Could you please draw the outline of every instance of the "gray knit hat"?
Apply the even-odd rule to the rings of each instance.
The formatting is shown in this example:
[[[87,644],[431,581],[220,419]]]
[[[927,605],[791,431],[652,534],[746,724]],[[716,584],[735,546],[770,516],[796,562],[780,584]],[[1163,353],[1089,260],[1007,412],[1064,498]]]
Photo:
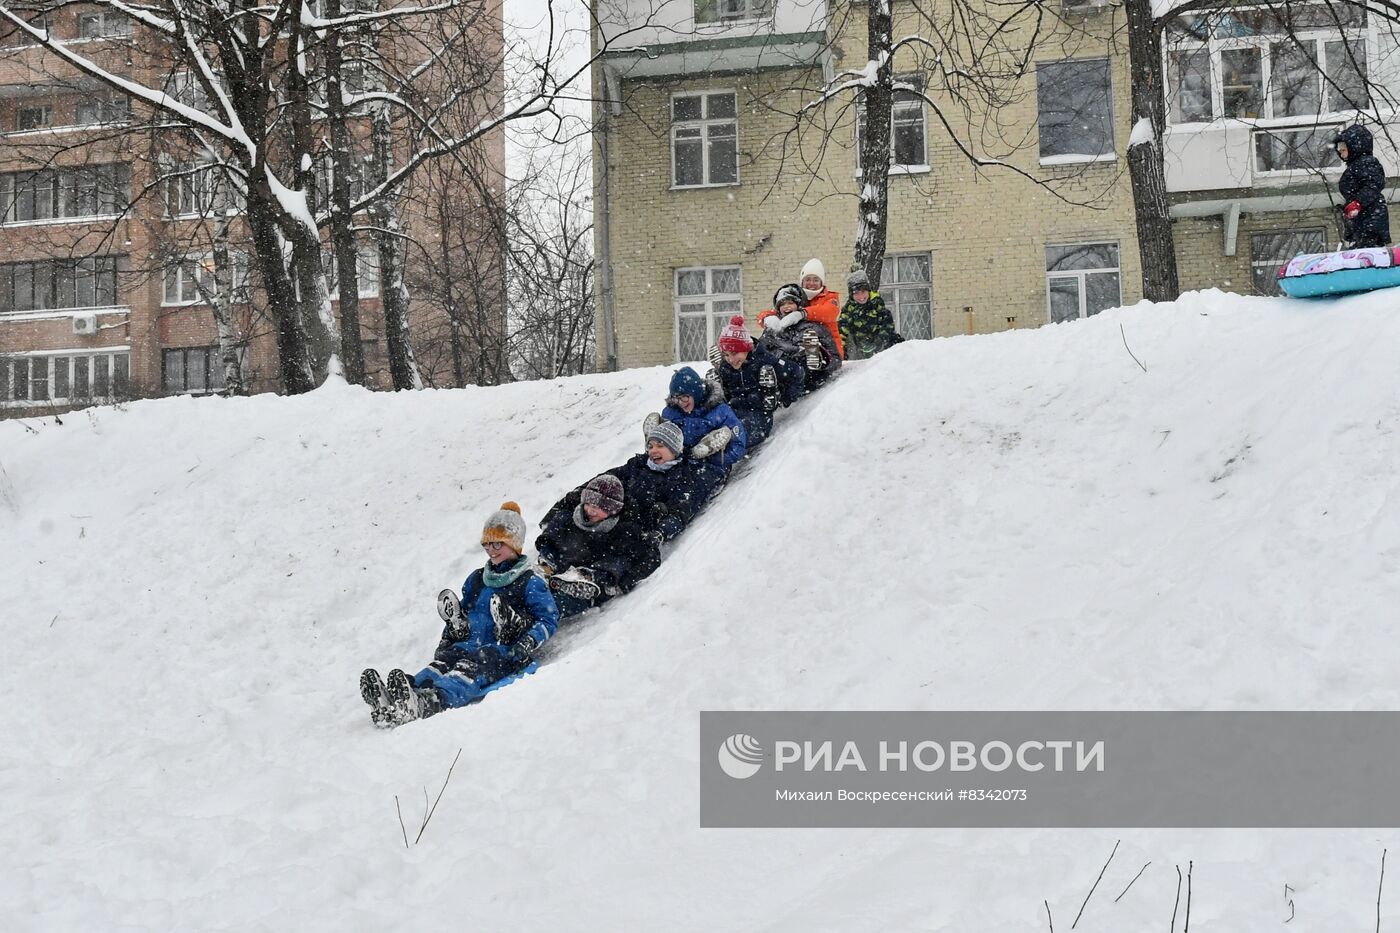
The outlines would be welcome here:
[[[480,543],[484,545],[491,542],[503,542],[518,553],[523,552],[527,529],[519,507],[514,501],[507,501],[488,518],[483,528]]]
[[[614,515],[622,510],[624,502],[624,489],[620,480],[612,474],[602,474],[589,481],[585,486],[581,495],[582,503],[600,508],[610,515]]]
[[[860,289],[864,289],[869,290],[870,287],[868,274],[862,269],[858,269],[849,273],[847,280],[848,291],[853,292]]]
[[[677,457],[683,453],[684,445],[684,433],[678,425],[668,421],[660,421],[646,433],[645,441],[656,441],[662,444],[672,451]]]

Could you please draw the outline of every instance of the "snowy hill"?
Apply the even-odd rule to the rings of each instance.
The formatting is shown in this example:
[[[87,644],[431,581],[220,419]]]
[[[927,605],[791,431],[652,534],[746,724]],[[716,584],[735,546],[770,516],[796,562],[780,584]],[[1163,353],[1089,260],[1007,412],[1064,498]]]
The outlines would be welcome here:
[[[1373,928],[1380,852],[1400,840],[1393,832],[699,830],[697,712],[707,709],[1375,709],[1400,707],[1400,647],[1391,630],[1400,600],[1400,314],[1386,292],[1317,305],[1203,293],[1038,330],[897,346],[787,414],[775,437],[641,588],[562,635],[551,664],[479,705],[386,733],[372,729],[355,685],[361,667],[422,666],[440,631],[432,596],[478,564],[480,523],[504,498],[519,501],[532,528],[556,497],[640,448],[640,420],[664,395],[667,368],[489,389],[386,395],[340,387],[297,398],[164,400],[0,427],[0,640],[9,659],[0,771],[0,919],[5,930],[241,930],[433,928],[560,930],[1047,930],[1044,900],[1066,930],[1117,838],[1124,840],[1078,930],[1166,929],[1181,867],[1194,863],[1193,928],[1238,931],[1288,926],[1293,932]],[[420,843],[404,850],[395,795],[411,842],[459,747],[462,756]],[[1400,924],[1400,893],[1389,887],[1381,908]],[[1121,902],[1112,900],[1146,861],[1152,863]]]

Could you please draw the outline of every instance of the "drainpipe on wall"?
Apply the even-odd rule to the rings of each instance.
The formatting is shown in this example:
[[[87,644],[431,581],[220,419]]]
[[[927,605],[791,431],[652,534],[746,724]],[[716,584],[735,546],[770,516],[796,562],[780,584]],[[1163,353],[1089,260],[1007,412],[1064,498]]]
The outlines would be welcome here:
[[[599,173],[597,213],[599,254],[600,309],[602,317],[602,333],[606,371],[616,371],[618,367],[610,243],[609,148],[610,110],[615,99],[611,92],[608,65],[602,64],[600,68],[598,119],[599,159],[597,164]]]

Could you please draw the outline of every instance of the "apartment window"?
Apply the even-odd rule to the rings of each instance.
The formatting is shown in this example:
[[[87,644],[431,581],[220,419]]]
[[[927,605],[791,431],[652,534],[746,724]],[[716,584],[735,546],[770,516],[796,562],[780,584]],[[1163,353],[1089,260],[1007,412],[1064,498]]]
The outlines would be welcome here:
[[[362,242],[357,244],[357,293],[360,298],[377,297],[380,293],[380,271],[378,245],[372,242]],[[334,250],[328,250],[324,260],[328,274],[328,286],[331,298],[335,300],[338,296],[338,264]]]
[[[0,313],[55,309],[110,307],[117,303],[117,281],[118,257],[106,256],[74,260],[48,260],[32,262],[0,264]]]
[[[1326,251],[1326,241],[1325,230],[1319,229],[1287,230],[1253,234],[1251,238],[1251,270],[1255,294],[1278,297],[1281,293],[1277,281],[1277,274],[1280,267],[1296,256],[1307,253],[1321,253]]]
[[[1041,164],[1082,162],[1114,158],[1112,91],[1108,59],[1097,60],[1041,63],[1037,65],[1037,99]]]
[[[931,270],[931,258],[929,253],[886,255],[881,272],[880,293],[892,313],[897,331],[907,339],[927,339],[933,337]]]
[[[680,269],[675,272],[676,348],[677,359],[682,361],[706,359],[708,347],[718,339],[719,332],[733,315],[742,313],[741,270],[738,266]]]
[[[695,0],[694,9],[696,24],[728,23],[771,18],[773,10],[772,0]]]
[[[124,37],[131,36],[131,21],[123,14],[113,11],[97,11],[80,14],[78,18],[78,33],[80,39],[90,39]]]
[[[229,181],[218,166],[187,162],[165,166],[166,178],[166,201],[167,213],[171,216],[207,216],[227,209],[232,199],[229,195]]]
[[[201,256],[189,256],[167,265],[163,277],[162,305],[167,306],[193,305],[206,303],[205,295],[214,295],[217,291],[215,262],[212,253]],[[247,255],[236,251],[230,253],[232,292],[231,300],[235,303],[245,303],[250,300],[250,282]]]
[[[1302,128],[1257,129],[1253,134],[1256,172],[1272,172],[1313,171],[1341,166],[1341,162],[1330,142],[1341,129],[1342,123]]]
[[[0,357],[0,401],[22,406],[26,403],[63,403],[106,399],[129,396],[130,350],[124,349],[77,355],[71,353]]]
[[[15,130],[20,131],[32,130],[50,126],[52,122],[52,105],[39,105],[37,106],[24,106],[16,108]]]
[[[116,215],[128,205],[129,169],[127,165],[101,165],[26,172],[0,174],[0,224]]]
[[[128,121],[130,117],[129,102],[123,98],[91,98],[78,102],[75,108],[75,125],[89,125],[123,123]]]
[[[326,152],[315,163],[315,174],[314,209],[318,212],[328,211],[334,182],[335,166],[332,153]],[[368,158],[359,153],[352,151],[347,161],[349,197],[352,202],[362,197],[365,191],[365,180]]]
[[[891,166],[905,168],[927,168],[926,130],[924,104],[920,90],[923,78],[914,74],[896,77],[897,83],[910,86],[905,88],[896,88],[891,113]],[[858,150],[865,131],[865,113],[862,105],[857,112],[857,146]]]
[[[673,184],[676,188],[734,184],[738,182],[737,157],[737,123],[736,94],[731,91],[676,96],[672,98],[672,120],[671,135],[673,166]]]
[[[168,394],[218,392],[226,387],[225,370],[222,355],[218,346],[189,348],[166,348],[162,355],[162,390]],[[246,351],[240,350],[241,357]]]
[[[1290,4],[1273,6],[1233,8],[1177,17],[1166,24],[1167,79],[1171,118],[1174,123],[1209,121],[1220,116],[1239,119],[1281,119],[1368,108],[1367,11],[1357,4]]]
[[[1047,305],[1049,321],[1054,323],[1086,317],[1121,304],[1119,249],[1116,243],[1090,243],[1046,247]]]

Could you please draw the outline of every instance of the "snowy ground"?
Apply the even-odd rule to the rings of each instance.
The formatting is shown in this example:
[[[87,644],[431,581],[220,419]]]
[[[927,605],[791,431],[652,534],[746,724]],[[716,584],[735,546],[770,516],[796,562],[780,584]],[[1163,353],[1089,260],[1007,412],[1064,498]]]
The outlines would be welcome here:
[[[293,399],[174,399],[0,426],[0,640],[9,661],[0,744],[0,927],[6,930],[361,930],[445,923],[464,929],[707,931],[891,930],[1028,931],[1067,930],[1116,840],[1123,844],[1077,926],[1086,932],[1168,928],[1180,868],[1193,864],[1192,930],[1259,930],[1322,931],[1374,929],[1381,850],[1400,841],[1391,831],[746,831],[698,829],[697,712],[704,709],[1392,709],[1400,707],[1400,645],[1390,632],[1400,600],[1400,320],[1394,292],[1313,305],[1207,293],[1040,330],[904,345],[861,365],[787,417],[776,438],[638,591],[568,633],[551,665],[479,705],[385,734],[371,727],[355,686],[361,667],[420,666],[440,631],[432,596],[477,565],[480,521],[505,498],[519,501],[532,525],[559,494],[640,448],[639,419],[660,402],[664,368],[493,389],[384,395],[340,387]],[[394,805],[398,795],[411,840],[459,747],[462,758],[420,843],[406,851]],[[1384,929],[1400,928],[1400,883],[1383,894]],[[1145,862],[1152,863],[1122,901],[1112,901]]]

